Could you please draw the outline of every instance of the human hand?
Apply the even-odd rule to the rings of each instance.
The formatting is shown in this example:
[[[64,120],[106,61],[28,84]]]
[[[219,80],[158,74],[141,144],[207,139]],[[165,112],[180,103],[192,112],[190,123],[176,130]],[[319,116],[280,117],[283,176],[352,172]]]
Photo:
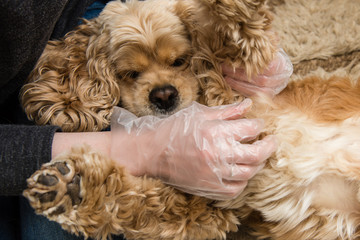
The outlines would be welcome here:
[[[252,144],[245,143],[256,138],[263,128],[263,121],[258,119],[243,119],[244,114],[251,108],[251,100],[247,99],[243,103],[210,108],[196,103],[166,118],[160,118],[153,116],[137,117],[124,109],[116,108],[113,114],[112,129],[111,157],[120,165],[124,166],[135,176],[145,175],[159,178],[168,184],[189,193],[215,199],[228,199],[236,197],[245,187],[249,179],[263,167],[265,160],[276,150],[276,142],[273,136],[268,136],[263,139]]]
[[[236,68],[223,64],[221,65],[222,69],[225,80],[231,87],[231,88],[247,97],[249,97],[258,93],[264,93],[268,96],[273,97],[283,90],[287,85],[290,77],[293,71],[293,66],[289,58],[283,49],[279,49],[279,50],[273,60],[264,72],[250,79],[246,75],[244,69]]]

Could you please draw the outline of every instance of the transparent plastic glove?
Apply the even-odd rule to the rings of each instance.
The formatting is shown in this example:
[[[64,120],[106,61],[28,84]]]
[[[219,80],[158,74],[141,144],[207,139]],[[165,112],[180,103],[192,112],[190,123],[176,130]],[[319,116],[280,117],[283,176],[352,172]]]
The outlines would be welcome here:
[[[239,68],[234,68],[228,65],[222,64],[222,68],[223,74],[227,83],[236,91],[247,97],[254,95],[258,93],[264,93],[269,96],[273,97],[282,91],[287,85],[290,77],[293,72],[293,66],[289,58],[282,48],[280,48],[273,60],[264,72],[256,76],[249,80],[246,75],[244,70]]]
[[[246,144],[245,142],[252,140],[262,131],[263,121],[259,119],[244,119],[240,118],[251,108],[252,101],[246,98],[243,103],[210,108],[194,102],[191,106],[176,113],[166,118],[160,118],[152,116],[137,117],[124,109],[116,108],[114,112],[111,127],[112,136],[111,157],[120,165],[125,166],[130,173],[136,176],[146,175],[159,178],[168,184],[189,193],[214,199],[231,199],[241,193],[250,178],[263,167],[265,160],[276,150],[276,142],[274,136],[269,136],[252,144]]]

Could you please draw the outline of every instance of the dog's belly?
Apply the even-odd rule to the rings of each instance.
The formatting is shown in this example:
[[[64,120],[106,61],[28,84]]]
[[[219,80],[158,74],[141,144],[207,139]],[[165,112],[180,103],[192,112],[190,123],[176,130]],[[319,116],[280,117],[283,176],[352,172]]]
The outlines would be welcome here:
[[[269,164],[249,184],[242,202],[254,209],[260,211],[267,221],[281,222],[286,220],[291,223],[290,229],[311,216],[317,215],[327,218],[337,216],[332,220],[343,219],[338,221],[339,226],[348,221],[355,223],[360,216],[360,117],[350,118],[340,123],[319,123],[296,111],[292,112],[287,111],[282,114],[279,113],[273,133],[278,137],[279,147],[274,158],[270,159]]]
[[[285,112],[272,112],[271,115],[264,116],[265,122],[276,123],[268,127],[268,131],[276,135],[279,143],[278,149],[265,168],[251,180],[245,192],[238,198],[219,205],[234,208],[239,208],[245,204],[262,211],[267,209],[261,207],[271,204],[273,210],[276,205],[281,206],[281,202],[292,198],[300,213],[311,206],[316,206],[342,210],[360,210],[360,195],[358,191],[360,187],[360,117],[350,118],[341,123],[318,123],[299,112],[283,111]],[[272,119],[275,115],[277,120]]]
[[[326,236],[319,239],[334,239],[338,236],[351,236],[355,230],[360,218],[360,117],[350,118],[340,123],[319,123],[307,117],[300,112],[293,111],[275,112],[276,120],[265,117],[265,121],[275,123],[267,129],[276,135],[279,141],[279,146],[275,156],[270,159],[268,163],[249,183],[243,194],[236,199],[222,203],[218,205],[240,209],[240,216],[247,216],[254,210],[260,213],[264,220],[269,223],[277,223],[281,228],[280,235],[286,232],[302,232],[305,228],[317,229],[319,224],[323,224],[325,230],[318,235]],[[317,238],[318,234],[306,239]],[[273,225],[268,225],[275,229]]]
[[[309,190],[314,193],[312,200],[313,200],[313,204],[317,209],[321,208],[330,209],[335,209],[342,212],[349,213],[360,212],[360,203],[358,198],[357,193],[359,189],[359,184],[355,181],[347,180],[342,177],[331,175],[325,175],[320,177],[309,186]]]
[[[291,140],[286,135],[286,143],[284,147],[280,149],[280,155],[284,154],[287,155],[286,159],[281,158],[278,162],[279,166],[286,166],[297,179],[303,184],[304,192],[311,193],[311,205],[317,209],[329,209],[350,214],[356,212],[360,215],[360,197],[359,193],[360,185],[360,119],[357,117],[347,119],[341,123],[325,123],[319,124],[309,120],[298,118],[299,121],[293,121],[296,134],[299,138]],[[291,146],[285,146],[290,143]]]
[[[313,120],[301,115],[300,113],[288,113],[281,116],[277,123],[275,133],[279,141],[279,147],[276,153],[276,158],[272,160],[274,166],[280,170],[291,174],[305,184],[309,184],[319,177],[323,175],[345,176],[350,180],[360,180],[360,118],[356,117],[350,118],[340,123],[318,123]]]

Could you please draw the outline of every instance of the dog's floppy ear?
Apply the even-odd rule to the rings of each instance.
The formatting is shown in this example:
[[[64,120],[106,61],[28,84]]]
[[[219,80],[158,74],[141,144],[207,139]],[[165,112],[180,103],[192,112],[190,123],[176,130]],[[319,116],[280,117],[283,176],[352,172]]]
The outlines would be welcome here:
[[[28,83],[23,86],[21,93],[21,100],[25,111],[29,119],[33,120],[38,124],[49,124],[61,126],[64,131],[95,131],[100,130],[109,125],[109,121],[113,106],[119,102],[120,94],[115,76],[110,67],[107,56],[107,48],[109,39],[106,33],[100,34],[102,31],[102,26],[101,22],[97,20],[86,21],[75,30],[67,35],[63,40],[57,41],[50,41],[29,78]]]
[[[233,66],[244,68],[249,77],[256,75],[266,68],[272,59],[277,49],[277,41],[275,35],[270,29],[271,27],[272,17],[266,7],[265,0],[190,0],[188,1],[180,1],[176,9],[178,15],[189,31],[195,53],[192,60],[192,66],[194,73],[198,76],[202,90],[202,102],[208,105],[214,105],[227,104],[239,100],[243,97],[233,91],[230,87],[224,80],[221,71],[220,63],[224,62]]]
[[[212,0],[198,0],[203,10],[202,11],[204,22],[212,31],[207,30],[204,34],[206,38],[210,39],[211,46],[217,57],[220,61],[224,61],[237,67],[241,67],[245,68],[247,75],[252,76],[258,74],[269,64],[272,59],[277,48],[277,41],[275,35],[270,29],[271,28],[272,16],[267,8],[265,4],[265,0],[220,0],[216,1]]]

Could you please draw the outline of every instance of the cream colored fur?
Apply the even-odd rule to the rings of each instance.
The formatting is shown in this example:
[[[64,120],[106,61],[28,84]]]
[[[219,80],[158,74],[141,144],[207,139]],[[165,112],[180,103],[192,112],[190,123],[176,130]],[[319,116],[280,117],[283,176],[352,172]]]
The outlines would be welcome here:
[[[359,235],[360,206],[359,189],[359,167],[360,153],[358,149],[360,142],[359,133],[360,116],[359,110],[360,91],[359,84],[354,89],[349,79],[339,78],[334,77],[328,80],[313,77],[300,81],[291,83],[275,100],[277,104],[269,109],[256,108],[252,116],[264,118],[268,124],[268,130],[276,135],[279,141],[279,147],[274,157],[270,159],[266,168],[252,179],[244,193],[238,199],[238,203],[221,203],[221,206],[231,206],[242,210],[242,214],[247,214],[243,207],[246,205],[260,212],[262,216],[266,221],[258,226],[263,226],[269,232],[268,236],[277,239],[357,239]]]
[[[360,237],[360,170],[360,84],[345,78],[323,79],[315,77],[293,82],[273,100],[261,96],[254,98],[253,110],[247,117],[265,118],[266,128],[264,134],[275,134],[279,142],[279,149],[269,160],[264,169],[250,181],[244,192],[235,200],[218,202],[185,194],[154,179],[132,177],[120,166],[116,166],[111,160],[86,147],[75,148],[45,165],[28,180],[29,187],[24,194],[38,213],[60,223],[62,227],[76,234],[104,239],[111,234],[123,233],[129,239],[224,239],[229,231],[235,231],[240,223],[251,226],[257,236],[278,239],[356,239]],[[249,74],[256,74],[269,62],[276,47],[276,40],[270,29],[271,18],[262,1],[200,1],[149,1],[142,7],[136,3],[130,7],[117,3],[110,4],[99,19],[88,22],[63,40],[50,43],[23,92],[23,103],[28,115],[41,124],[57,124],[70,131],[89,130],[98,130],[108,125],[112,107],[120,102],[138,115],[159,113],[149,107],[147,91],[158,85],[172,83],[182,95],[180,109],[188,103],[189,99],[196,99],[208,105],[218,105],[241,100],[241,96],[231,91],[223,80],[218,62],[225,62],[244,67]],[[133,22],[126,28],[118,28],[124,21],[116,21],[123,14]],[[56,177],[56,184],[50,185],[43,180],[50,176]],[[122,48],[126,43],[134,41],[138,47]],[[167,36],[165,41],[152,45],[159,36]],[[174,75],[184,79],[185,84],[177,83]],[[179,66],[173,62],[179,58],[186,61]],[[146,54],[149,48],[156,56]],[[124,30],[128,39],[121,39]],[[169,22],[172,28],[163,28]],[[95,92],[87,95],[89,89]]]

